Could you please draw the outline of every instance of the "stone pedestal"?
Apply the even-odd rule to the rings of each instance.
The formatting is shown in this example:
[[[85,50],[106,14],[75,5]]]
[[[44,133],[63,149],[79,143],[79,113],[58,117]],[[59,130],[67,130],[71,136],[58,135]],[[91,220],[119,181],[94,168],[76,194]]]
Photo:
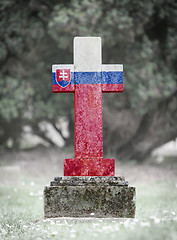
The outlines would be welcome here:
[[[135,215],[135,187],[129,187],[127,181],[125,181],[124,177],[116,177],[110,176],[112,177],[55,177],[50,186],[46,186],[44,190],[44,213],[45,217],[49,218],[58,217],[87,217],[118,218],[133,218]]]

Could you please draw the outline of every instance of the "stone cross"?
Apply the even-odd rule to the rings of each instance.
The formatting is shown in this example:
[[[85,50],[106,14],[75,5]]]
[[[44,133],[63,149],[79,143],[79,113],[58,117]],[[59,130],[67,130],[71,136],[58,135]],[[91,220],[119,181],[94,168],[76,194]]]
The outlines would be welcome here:
[[[64,159],[64,176],[115,176],[115,159],[103,159],[103,140],[102,117],[102,93],[107,92],[123,92],[123,65],[102,64],[101,47],[101,37],[74,37],[74,64],[65,65],[65,64],[52,66],[53,80],[53,93],[59,93],[69,92],[74,93],[75,139],[75,158],[71,159]]]

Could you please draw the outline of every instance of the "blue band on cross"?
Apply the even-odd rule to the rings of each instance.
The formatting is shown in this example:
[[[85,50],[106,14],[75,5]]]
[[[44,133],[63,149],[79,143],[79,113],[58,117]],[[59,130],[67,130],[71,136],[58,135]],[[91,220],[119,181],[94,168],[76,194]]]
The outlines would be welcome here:
[[[71,79],[70,84],[91,84],[123,84],[123,72],[121,71],[105,71],[101,72],[71,72]],[[53,72],[53,83],[54,85],[57,84],[56,78],[56,74],[57,73]]]

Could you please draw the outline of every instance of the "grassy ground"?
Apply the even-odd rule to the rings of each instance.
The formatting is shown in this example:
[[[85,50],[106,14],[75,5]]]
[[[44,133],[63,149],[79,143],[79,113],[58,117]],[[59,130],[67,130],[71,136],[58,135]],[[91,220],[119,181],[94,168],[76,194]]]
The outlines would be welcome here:
[[[52,179],[48,179],[53,173],[51,162],[56,170],[60,165],[54,156],[49,165],[43,156],[43,163],[37,163],[37,159],[39,160],[39,155],[36,159],[30,155],[30,160],[23,155],[13,156],[13,165],[7,156],[1,159],[1,166],[7,164],[9,165],[20,166],[20,173],[18,177],[18,181],[11,182],[12,173],[5,177],[9,179],[9,184],[1,184],[0,189],[0,239],[60,239],[62,240],[75,239],[79,240],[96,239],[148,239],[162,240],[167,239],[177,239],[177,178],[172,169],[163,169],[146,165],[141,166],[133,165],[122,165],[118,164],[121,173],[126,173],[126,178],[130,181],[131,185],[136,187],[137,193],[137,200],[136,205],[137,207],[135,219],[61,219],[43,219],[43,189],[45,184]],[[43,174],[37,175],[35,171],[36,167],[39,173],[42,167]],[[46,167],[44,163],[48,164]],[[0,179],[2,183],[3,179]],[[4,161],[6,157],[6,162]]]

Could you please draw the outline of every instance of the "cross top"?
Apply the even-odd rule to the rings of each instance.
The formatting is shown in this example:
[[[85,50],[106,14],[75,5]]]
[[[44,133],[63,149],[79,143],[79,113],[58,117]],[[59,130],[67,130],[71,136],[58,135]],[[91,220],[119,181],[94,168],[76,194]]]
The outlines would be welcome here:
[[[114,176],[115,170],[115,159],[103,159],[103,147],[102,124],[102,92],[123,92],[123,65],[115,64],[116,65],[108,64],[102,64],[101,49],[101,38],[97,37],[74,37],[74,64],[52,65],[53,81],[53,92],[57,93],[60,92],[74,92],[75,124],[75,159],[65,159],[64,164],[64,176]]]
[[[74,40],[74,59],[75,71],[78,72],[100,72],[101,70],[101,66],[102,62],[101,57],[102,54],[101,49],[101,38],[99,37],[75,37]]]

